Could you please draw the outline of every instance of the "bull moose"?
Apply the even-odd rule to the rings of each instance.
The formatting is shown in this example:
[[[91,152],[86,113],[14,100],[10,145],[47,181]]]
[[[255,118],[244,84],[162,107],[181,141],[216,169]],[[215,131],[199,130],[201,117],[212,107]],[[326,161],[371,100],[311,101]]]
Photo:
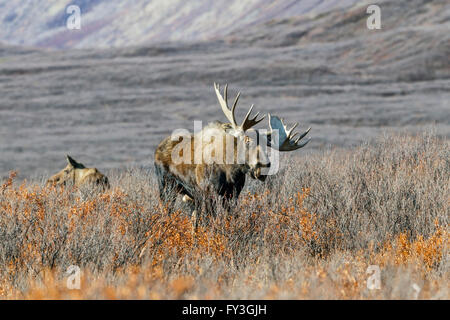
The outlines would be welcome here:
[[[193,204],[192,216],[196,223],[198,214],[203,211],[211,211],[211,195],[221,198],[225,204],[238,197],[245,184],[246,175],[263,182],[266,177],[264,169],[270,168],[270,161],[262,149],[261,138],[265,138],[266,143],[269,147],[278,151],[292,151],[303,147],[311,140],[300,141],[307,135],[311,127],[299,136],[293,132],[297,123],[289,131],[281,118],[269,115],[269,129],[262,133],[252,128],[263,120],[265,116],[258,119],[259,113],[252,117],[253,104],[241,124],[237,123],[235,116],[235,109],[241,93],[238,93],[231,108],[228,107],[227,90],[227,84],[222,97],[219,85],[214,84],[215,92],[222,110],[229,122],[225,123],[218,121],[213,122],[204,127],[200,132],[166,137],[158,146],[155,152],[155,170],[157,175],[161,200],[170,208],[174,205],[175,198],[173,193],[182,195],[183,201]]]

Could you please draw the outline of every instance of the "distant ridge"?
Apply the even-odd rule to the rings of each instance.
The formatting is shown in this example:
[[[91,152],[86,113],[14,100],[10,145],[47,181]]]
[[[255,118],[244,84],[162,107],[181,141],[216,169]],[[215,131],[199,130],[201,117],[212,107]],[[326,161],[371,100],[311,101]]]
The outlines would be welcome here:
[[[0,4],[0,41],[10,44],[57,48],[104,48],[167,42],[189,42],[215,39],[233,32],[244,31],[248,26],[264,23],[274,19],[281,19],[304,14],[317,14],[356,3],[356,0],[282,0],[278,1],[268,0],[187,1],[183,0],[158,0],[154,1],[138,0],[71,0],[37,1],[8,0]],[[81,8],[81,30],[67,30],[66,21],[69,15],[65,11],[68,6],[74,4]]]

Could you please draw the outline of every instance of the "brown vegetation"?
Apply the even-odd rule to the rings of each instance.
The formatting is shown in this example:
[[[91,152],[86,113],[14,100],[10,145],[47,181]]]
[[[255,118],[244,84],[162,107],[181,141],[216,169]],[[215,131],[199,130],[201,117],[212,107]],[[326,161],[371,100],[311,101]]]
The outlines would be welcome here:
[[[176,212],[169,216],[165,207],[159,201],[156,178],[152,172],[137,170],[110,173],[111,189],[105,192],[67,187],[63,189],[30,182],[15,182],[15,173],[0,184],[0,296],[7,299],[23,298],[32,299],[65,298],[104,299],[185,299],[284,299],[329,299],[449,298],[448,288],[449,270],[448,234],[450,150],[448,141],[426,134],[421,136],[385,136],[375,143],[350,150],[333,150],[310,156],[284,158],[282,172],[264,183],[247,184],[235,208],[229,213],[223,210],[192,234],[189,214],[178,199]],[[66,286],[67,276],[65,272],[70,265],[80,266],[82,273],[80,290],[69,290]],[[381,271],[381,289],[367,289],[367,267],[378,264]]]

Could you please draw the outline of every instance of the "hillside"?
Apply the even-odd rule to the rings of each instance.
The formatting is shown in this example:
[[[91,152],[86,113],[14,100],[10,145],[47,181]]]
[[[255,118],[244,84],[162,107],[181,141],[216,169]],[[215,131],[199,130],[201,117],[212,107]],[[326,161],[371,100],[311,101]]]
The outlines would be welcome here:
[[[237,113],[241,118],[251,104],[255,104],[255,110],[274,113],[300,123],[300,127],[312,126],[312,142],[298,153],[305,156],[322,148],[355,146],[364,141],[369,141],[386,131],[421,132],[432,127],[439,136],[450,137],[450,115],[447,104],[450,99],[449,24],[449,5],[444,1],[412,1],[386,1],[382,3],[382,30],[367,30],[365,23],[365,7],[361,5],[325,12],[319,15],[304,15],[287,18],[274,18],[269,22],[250,26],[217,39],[202,42],[153,44],[110,49],[82,49],[58,50],[2,45],[0,49],[0,175],[5,178],[10,170],[19,170],[19,177],[46,176],[62,168],[65,154],[70,154],[84,163],[104,169],[123,168],[132,166],[151,167],[155,145],[176,128],[192,129],[192,120],[225,120],[218,107],[212,83],[230,84],[231,95],[239,90],[242,94]]]
[[[69,0],[47,1],[27,1],[15,0],[0,2],[0,19],[2,26],[0,30],[0,39],[11,44],[30,45],[43,47],[68,48],[117,47],[165,42],[181,42],[207,40],[222,37],[230,32],[247,28],[273,19],[305,14],[316,14],[355,3],[355,0],[324,1],[316,0],[304,1],[286,0],[276,1],[266,0],[194,1],[172,0],[147,1],[143,0]],[[67,30],[66,23],[68,15],[65,10],[70,5],[79,5],[81,12],[81,30]]]
[[[355,1],[286,0],[212,1],[77,0],[33,1],[0,1],[0,299],[449,299],[449,263],[450,125],[450,2],[441,0],[397,0],[375,1],[382,9],[382,29],[367,30],[367,2]],[[229,84],[229,96],[242,92],[235,114],[240,121],[253,103],[255,111],[281,116],[290,125],[299,121],[299,132],[311,126],[311,141],[304,149],[280,154],[280,171],[263,182],[248,178],[239,198],[225,210],[222,199],[202,193],[215,204],[197,212],[200,228],[193,229],[190,207],[169,190],[165,196],[175,199],[174,211],[162,204],[153,162],[155,146],[176,129],[193,130],[193,121],[225,120],[213,89],[213,83]],[[94,189],[89,186],[56,186],[45,183],[48,177],[65,167],[67,153],[88,167],[96,167],[109,178],[110,189]],[[64,8],[71,3],[82,6],[82,31],[66,31]],[[80,290],[68,289],[67,267],[78,266],[82,272]],[[375,266],[380,272],[379,290],[370,286],[369,274]],[[268,128],[266,120],[257,125]]]

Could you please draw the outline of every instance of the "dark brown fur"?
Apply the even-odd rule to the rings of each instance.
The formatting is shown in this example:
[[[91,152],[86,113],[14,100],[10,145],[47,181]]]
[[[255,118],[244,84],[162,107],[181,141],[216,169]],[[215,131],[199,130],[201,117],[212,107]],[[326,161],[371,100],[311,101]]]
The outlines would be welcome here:
[[[229,125],[218,122],[214,122],[206,127],[202,132],[207,138],[202,140],[201,134],[185,136],[183,141],[182,138],[172,141],[170,136],[163,140],[158,146],[155,153],[155,168],[158,179],[160,195],[163,202],[171,207],[174,201],[173,191],[176,194],[186,195],[193,200],[194,210],[198,211],[205,207],[207,211],[213,210],[210,199],[215,196],[219,196],[224,199],[226,204],[234,198],[238,197],[245,183],[245,177],[248,172],[254,178],[264,180],[265,176],[260,175],[260,164],[250,165],[248,155],[244,164],[238,164],[236,152],[238,143],[242,143],[241,138],[232,136],[225,132]],[[233,142],[235,152],[233,156],[233,163],[227,165],[224,158],[221,163],[217,161],[212,163],[203,162],[196,164],[194,162],[194,156],[200,152],[200,146],[203,148],[210,144],[214,144],[216,141],[208,142],[208,134],[210,129],[217,129],[219,133],[218,139],[223,139],[224,155],[225,158],[225,151],[226,139]],[[186,157],[189,163],[174,163],[173,158],[174,149],[182,142],[190,141],[190,157]],[[182,158],[184,150],[181,149],[179,154]],[[212,154],[214,157],[214,150]]]

